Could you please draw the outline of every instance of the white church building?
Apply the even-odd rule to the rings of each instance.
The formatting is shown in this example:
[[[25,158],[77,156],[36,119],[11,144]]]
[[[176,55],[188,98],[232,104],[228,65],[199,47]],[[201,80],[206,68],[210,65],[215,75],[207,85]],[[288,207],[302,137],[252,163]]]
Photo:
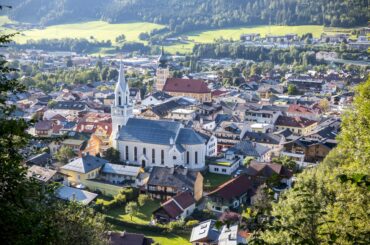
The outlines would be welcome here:
[[[185,128],[180,122],[172,121],[142,119],[133,117],[133,105],[129,98],[129,86],[125,79],[122,64],[120,67],[118,80],[115,90],[115,99],[111,109],[112,117],[112,131],[113,147],[119,151],[121,160],[128,163],[144,167],[150,167],[154,166],[163,167],[174,167],[180,165],[192,170],[204,169],[205,165],[206,147],[204,138],[203,138],[191,128]]]

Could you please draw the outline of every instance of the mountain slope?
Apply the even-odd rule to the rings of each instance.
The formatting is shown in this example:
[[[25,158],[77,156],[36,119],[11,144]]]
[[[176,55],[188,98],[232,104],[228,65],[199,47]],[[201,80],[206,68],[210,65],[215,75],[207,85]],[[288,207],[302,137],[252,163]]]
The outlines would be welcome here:
[[[313,24],[320,24],[324,22],[326,26],[333,26],[348,27],[366,25],[370,15],[367,0],[344,0],[340,1],[334,0],[188,0],[184,1],[172,0],[72,0],[18,0],[14,1],[6,0],[15,7],[9,12],[9,16],[14,20],[41,24],[46,25],[96,19],[103,19],[111,22],[146,21],[168,25],[171,31],[178,33],[196,29],[205,29],[241,25],[278,24],[292,25]]]

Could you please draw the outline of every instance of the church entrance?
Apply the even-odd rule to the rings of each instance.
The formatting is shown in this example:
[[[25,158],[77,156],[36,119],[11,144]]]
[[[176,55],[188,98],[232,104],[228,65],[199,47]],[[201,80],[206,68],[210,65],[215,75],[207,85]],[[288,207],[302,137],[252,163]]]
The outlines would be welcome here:
[[[146,163],[145,160],[142,160],[142,168],[145,168]]]

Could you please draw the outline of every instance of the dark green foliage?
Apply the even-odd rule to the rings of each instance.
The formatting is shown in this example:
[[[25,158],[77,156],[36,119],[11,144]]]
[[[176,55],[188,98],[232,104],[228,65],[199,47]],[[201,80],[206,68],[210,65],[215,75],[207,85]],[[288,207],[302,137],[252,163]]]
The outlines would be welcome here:
[[[91,42],[86,39],[80,38],[81,39],[73,38],[64,38],[60,39],[43,39],[35,41],[36,40],[29,40],[24,44],[13,44],[12,46],[17,48],[26,49],[41,49],[47,51],[68,51],[80,53],[87,53],[96,51],[101,48],[106,47],[111,47],[112,45],[110,40],[98,42],[100,41]]]
[[[26,169],[22,162],[22,155],[18,152],[28,143],[29,137],[26,130],[30,124],[22,119],[14,119],[9,116],[15,108],[4,103],[10,95],[18,92],[22,92],[24,88],[17,80],[8,78],[13,70],[9,68],[2,55],[0,58],[0,194],[1,198],[0,205],[0,235],[3,244],[106,244],[107,242],[104,236],[104,232],[107,228],[102,216],[93,212],[90,208],[84,207],[76,203],[63,202],[54,198],[54,193],[56,186],[44,186],[44,188],[38,183],[26,177]],[[0,36],[0,46],[2,46],[10,41],[11,35],[6,36]]]
[[[117,150],[112,147],[108,148],[106,152],[104,154],[104,159],[105,159],[111,162],[112,163],[119,163],[120,161],[120,157],[119,153],[120,154],[118,150]]]
[[[242,25],[254,25],[265,24],[291,25],[314,24],[329,26],[339,26],[346,27],[366,25],[369,18],[368,4],[367,0],[294,0],[191,0],[184,1],[172,0],[153,0],[149,1],[143,0],[108,0],[104,1],[94,0],[68,0],[64,1],[50,0],[46,2],[39,0],[17,0],[12,2],[14,8],[9,13],[12,19],[25,22],[38,23],[45,25],[95,19],[102,19],[112,22],[145,21],[166,24],[172,32],[178,33],[188,31]]]

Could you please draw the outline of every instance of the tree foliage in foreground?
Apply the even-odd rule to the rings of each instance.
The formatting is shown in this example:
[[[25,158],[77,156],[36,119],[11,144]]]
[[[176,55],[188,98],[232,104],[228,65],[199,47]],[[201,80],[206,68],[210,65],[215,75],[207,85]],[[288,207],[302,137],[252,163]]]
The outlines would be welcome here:
[[[9,95],[24,91],[24,86],[15,79],[11,79],[9,75],[13,70],[9,68],[5,59],[2,55],[0,58],[0,199],[0,235],[3,244],[106,244],[106,240],[104,237],[104,232],[107,228],[102,216],[96,214],[89,208],[81,206],[76,203],[63,202],[56,199],[53,194],[55,187],[51,186],[41,187],[40,184],[26,177],[26,168],[22,163],[22,155],[18,152],[28,143],[29,135],[25,132],[30,123],[22,119],[14,119],[10,116],[16,107],[5,104]],[[10,42],[13,35],[4,35],[0,37],[0,46]]]
[[[272,223],[255,232],[253,242],[255,244],[370,244],[369,212],[370,188],[369,174],[370,168],[370,79],[357,88],[353,108],[344,114],[341,133],[338,139],[339,143],[337,148],[333,150],[321,164],[315,168],[306,170],[298,176],[295,187],[283,194],[279,201],[273,204],[271,214],[275,218]]]

